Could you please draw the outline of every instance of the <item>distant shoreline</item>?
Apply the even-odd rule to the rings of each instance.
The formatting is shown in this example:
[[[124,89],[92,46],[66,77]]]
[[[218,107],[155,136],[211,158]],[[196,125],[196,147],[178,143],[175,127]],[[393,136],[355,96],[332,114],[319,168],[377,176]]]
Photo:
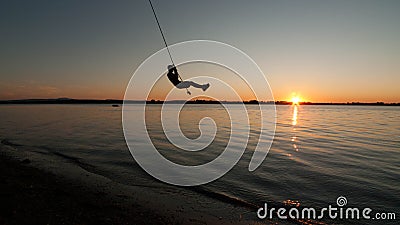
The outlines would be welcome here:
[[[31,99],[9,100],[0,100],[0,104],[123,104],[124,102],[130,104],[140,104],[144,103],[151,104],[171,104],[184,103],[184,100],[165,101],[155,100],[148,101],[140,100],[127,100],[107,99],[103,100],[85,99],[78,99],[60,98],[55,99]],[[264,104],[287,105],[292,105],[292,102],[284,101],[261,101],[253,100],[241,102],[229,101],[200,100],[194,100],[192,101],[187,101],[186,104],[218,104],[222,103],[229,104],[238,104],[242,103],[247,104]],[[370,102],[357,102],[335,103],[313,102],[300,102],[299,105],[351,105],[374,106],[400,106],[400,103]]]

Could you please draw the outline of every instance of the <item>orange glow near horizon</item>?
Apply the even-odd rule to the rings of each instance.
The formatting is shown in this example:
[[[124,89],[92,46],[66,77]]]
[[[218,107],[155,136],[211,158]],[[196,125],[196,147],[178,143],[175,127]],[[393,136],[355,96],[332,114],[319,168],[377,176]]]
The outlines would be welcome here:
[[[123,99],[126,87],[124,83],[117,83],[112,85],[92,84],[84,84],[75,86],[71,86],[60,84],[54,84],[50,85],[46,83],[42,83],[32,82],[19,82],[0,83],[0,100],[33,99],[60,98],[87,99]],[[378,102],[393,103],[400,103],[400,100],[395,93],[390,96],[382,97],[372,97],[365,95],[353,95],[342,93],[337,94],[320,91],[309,88],[310,89],[303,88],[292,93],[293,89],[288,87],[287,89],[281,89],[273,90],[275,101],[285,101],[290,102],[294,105],[306,102],[343,103],[350,102],[355,102],[374,103]],[[232,78],[228,81],[233,87],[243,101],[247,101],[257,99],[250,89],[243,81],[232,76]],[[164,76],[156,84],[147,99],[164,100],[166,95],[173,87]],[[225,101],[232,100],[227,94],[218,87],[212,85],[206,94],[210,92],[220,100]],[[141,90],[137,90],[138,98],[133,100],[143,100]],[[185,90],[182,90],[182,96],[186,96]],[[192,91],[196,91],[196,89],[191,88]],[[270,99],[260,99],[261,101]]]
[[[296,105],[300,105],[298,104],[303,100],[298,96],[293,96],[291,99],[292,104]]]

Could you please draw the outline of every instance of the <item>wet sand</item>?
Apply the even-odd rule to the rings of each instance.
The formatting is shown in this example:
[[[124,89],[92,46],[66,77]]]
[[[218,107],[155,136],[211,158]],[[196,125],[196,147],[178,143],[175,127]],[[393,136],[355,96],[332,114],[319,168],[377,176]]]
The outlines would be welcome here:
[[[219,201],[194,192],[172,186],[159,185],[139,186],[129,186],[118,183],[99,175],[90,172],[82,168],[64,161],[50,158],[44,158],[33,150],[28,150],[5,141],[0,144],[0,179],[1,183],[0,188],[1,199],[0,204],[0,224],[135,224],[270,224],[274,221],[259,221],[255,216],[255,210]]]
[[[168,221],[164,219],[155,213],[132,204],[132,207],[127,207],[109,196],[105,193],[94,191],[78,185],[73,185],[65,180],[52,174],[29,166],[29,160],[19,161],[3,155],[0,158],[0,179],[2,184],[0,187],[1,196],[0,211],[0,224],[144,224],[148,222],[150,224],[168,224]]]

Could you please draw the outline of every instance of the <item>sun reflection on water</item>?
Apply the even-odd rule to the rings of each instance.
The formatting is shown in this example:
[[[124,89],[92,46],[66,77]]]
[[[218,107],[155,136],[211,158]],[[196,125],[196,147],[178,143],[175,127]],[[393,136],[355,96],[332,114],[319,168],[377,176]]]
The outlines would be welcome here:
[[[298,107],[297,105],[293,105],[293,111],[292,124],[293,126],[297,125],[298,108]]]
[[[293,131],[293,135],[291,139],[293,148],[297,153],[299,150],[298,145],[296,143],[297,139],[296,132],[296,126],[298,122],[298,105],[293,105],[293,109],[292,124],[293,128],[292,129]]]

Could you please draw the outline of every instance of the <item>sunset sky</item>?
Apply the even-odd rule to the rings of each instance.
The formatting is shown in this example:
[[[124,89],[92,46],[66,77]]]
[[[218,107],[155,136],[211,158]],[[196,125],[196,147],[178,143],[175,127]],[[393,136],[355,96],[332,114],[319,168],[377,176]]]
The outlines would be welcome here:
[[[216,40],[232,45],[242,50],[256,62],[267,77],[276,100],[289,100],[295,95],[299,95],[303,100],[317,102],[349,102],[353,101],[370,102],[400,102],[400,1],[339,0],[335,1],[304,0],[300,1],[214,1],[208,0],[196,1],[152,0],[169,44],[196,39]],[[147,0],[111,1],[37,1],[1,1],[0,6],[0,99],[43,98],[57,98],[61,97],[93,99],[122,99],[126,87],[133,72],[147,57],[164,47]],[[190,69],[185,69],[185,74],[191,73]],[[204,75],[211,73],[205,69]]]

